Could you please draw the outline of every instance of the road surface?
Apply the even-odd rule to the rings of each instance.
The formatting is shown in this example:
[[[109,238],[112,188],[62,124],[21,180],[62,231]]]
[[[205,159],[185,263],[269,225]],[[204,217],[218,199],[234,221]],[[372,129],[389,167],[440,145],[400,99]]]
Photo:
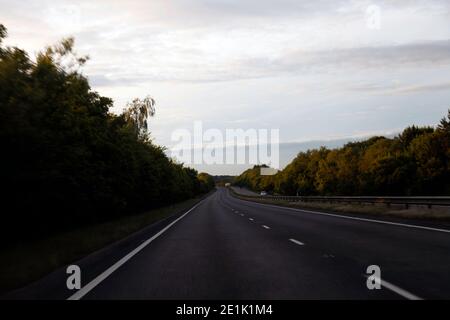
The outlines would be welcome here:
[[[250,190],[244,187],[238,187],[233,186],[229,187],[231,188],[237,193],[241,195],[257,196],[261,195],[260,194]]]
[[[442,229],[412,227],[408,225],[384,223],[302,211],[250,202],[232,197],[226,189],[221,188],[190,211],[148,231],[143,240],[127,246],[107,260],[90,257],[91,262],[83,267],[83,288],[77,292],[61,291],[61,298],[84,299],[421,299],[450,298],[450,231]],[[366,268],[370,265],[378,265],[381,270],[382,288],[371,290],[367,288]],[[36,293],[38,286],[34,290],[34,296],[44,297],[43,293]]]

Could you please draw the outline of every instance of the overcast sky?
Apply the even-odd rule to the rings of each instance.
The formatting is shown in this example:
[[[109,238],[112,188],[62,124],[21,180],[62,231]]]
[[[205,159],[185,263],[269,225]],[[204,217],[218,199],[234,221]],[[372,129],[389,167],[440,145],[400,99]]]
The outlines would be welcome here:
[[[20,46],[32,53],[67,36],[75,36],[77,52],[92,57],[83,71],[89,78],[94,89],[115,100],[115,110],[120,111],[128,100],[149,94],[156,99],[156,114],[149,124],[156,142],[170,147],[172,130],[181,128],[192,129],[194,120],[202,120],[205,128],[279,128],[281,142],[294,142],[318,139],[334,139],[396,132],[411,124],[435,125],[450,106],[450,1],[423,1],[403,0],[383,1],[219,0],[165,0],[26,1],[0,0],[0,21],[10,30],[7,44]],[[379,9],[379,24],[373,23],[374,9]]]

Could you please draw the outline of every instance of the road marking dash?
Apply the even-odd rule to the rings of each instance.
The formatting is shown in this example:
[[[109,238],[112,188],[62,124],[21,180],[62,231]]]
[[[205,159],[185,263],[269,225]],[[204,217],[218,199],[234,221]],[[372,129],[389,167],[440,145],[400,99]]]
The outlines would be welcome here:
[[[295,239],[291,239],[293,238],[289,239],[290,241],[298,245],[304,246],[303,245],[305,244]]]
[[[423,300],[423,299],[389,282],[383,279],[381,279],[377,277],[375,277],[377,281],[379,281],[382,287],[384,287],[389,290],[409,300]],[[366,277],[370,277],[368,276],[366,275]]]
[[[423,226],[419,225],[410,224],[393,222],[389,221],[370,219],[337,214],[326,213],[318,211],[312,211],[310,210],[293,208],[276,205],[264,204],[248,200],[244,200],[240,199],[240,200],[257,206],[262,206],[271,207],[284,210],[294,211],[307,213],[326,216],[334,217],[343,219],[347,219],[367,222],[383,224],[403,227],[420,229],[439,232],[450,233],[450,230]]]

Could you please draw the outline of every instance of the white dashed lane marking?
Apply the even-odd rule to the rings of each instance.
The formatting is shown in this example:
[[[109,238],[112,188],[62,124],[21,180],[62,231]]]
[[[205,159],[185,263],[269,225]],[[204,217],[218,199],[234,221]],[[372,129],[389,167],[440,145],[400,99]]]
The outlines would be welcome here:
[[[295,239],[289,239],[290,241],[298,245],[304,246],[303,245],[305,244]]]

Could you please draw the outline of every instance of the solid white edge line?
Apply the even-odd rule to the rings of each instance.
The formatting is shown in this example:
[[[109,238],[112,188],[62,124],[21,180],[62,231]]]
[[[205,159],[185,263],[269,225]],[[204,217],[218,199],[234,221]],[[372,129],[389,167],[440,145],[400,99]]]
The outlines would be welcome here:
[[[400,223],[391,222],[369,219],[353,217],[346,216],[312,211],[293,208],[279,206],[254,202],[245,200],[242,200],[253,203],[260,204],[272,207],[297,211],[302,211],[315,214],[332,216],[335,217],[351,219],[356,220],[360,220],[369,222],[389,224],[394,225],[435,231],[450,233],[450,230],[441,229],[422,226],[404,224]],[[380,279],[381,286],[409,300],[423,300],[423,299],[383,279]],[[290,241],[299,245],[304,245],[304,243],[294,239],[289,239]],[[268,226],[263,225],[264,228]]]
[[[265,225],[262,225],[262,227],[266,229],[270,229],[271,228]]]
[[[291,239],[293,238],[289,239],[290,241],[296,244],[303,246],[305,244],[295,239]]]
[[[380,282],[381,286],[409,300],[423,300],[423,298],[417,296],[393,284],[383,279],[376,277],[376,281],[377,280]],[[366,277],[370,277],[368,276],[366,275]]]
[[[287,207],[267,204],[245,200],[239,199],[239,200],[261,205],[266,206],[294,211],[310,213],[320,215],[330,216],[339,218],[355,220],[369,222],[384,224],[399,226],[411,228],[423,229],[425,230],[442,232],[446,233],[450,233],[450,230],[423,226],[417,225],[413,225],[386,221],[354,217],[336,214],[326,213],[317,211],[313,211],[301,209]]]
[[[181,216],[172,222],[164,228],[147,240],[145,241],[114,264],[92,280],[86,285],[81,288],[66,300],[79,300],[114,272],[149,244],[170,228],[173,225],[184,217],[202,203],[204,199],[198,203],[191,208]]]

